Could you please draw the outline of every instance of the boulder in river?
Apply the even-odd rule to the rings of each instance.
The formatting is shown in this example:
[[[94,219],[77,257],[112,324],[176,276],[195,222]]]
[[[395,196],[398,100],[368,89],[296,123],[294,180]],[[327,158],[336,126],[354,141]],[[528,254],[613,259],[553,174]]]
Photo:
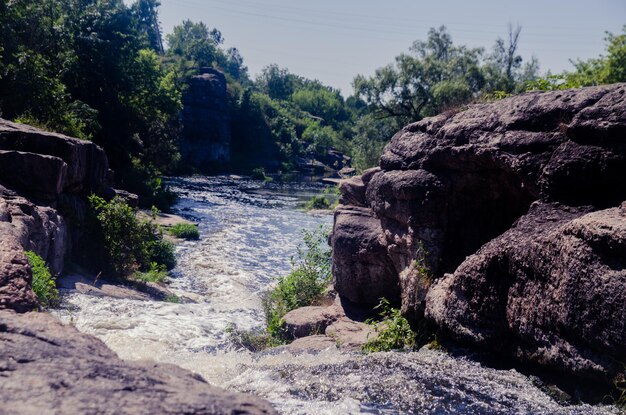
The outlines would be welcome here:
[[[337,207],[332,238],[334,284],[340,295],[358,303],[373,305],[383,296],[402,307],[403,313],[413,321],[427,317],[454,338],[525,361],[584,377],[607,380],[616,374],[626,359],[626,255],[624,233],[626,218],[619,207],[626,197],[626,83],[561,91],[528,93],[432,117],[410,125],[398,132],[384,150],[379,167],[342,183],[341,206]]]

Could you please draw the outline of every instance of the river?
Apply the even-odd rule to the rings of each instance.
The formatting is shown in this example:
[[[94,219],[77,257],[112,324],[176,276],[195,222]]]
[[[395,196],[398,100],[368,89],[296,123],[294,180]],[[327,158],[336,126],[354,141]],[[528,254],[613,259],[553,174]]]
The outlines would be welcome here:
[[[186,242],[177,247],[178,264],[173,273],[171,290],[186,301],[179,303],[130,300],[91,296],[75,292],[63,292],[63,306],[54,313],[81,331],[99,337],[122,358],[132,360],[149,359],[178,365],[200,374],[212,384],[232,390],[252,393],[268,399],[283,414],[389,414],[408,413],[441,414],[455,413],[474,414],[603,414],[618,413],[614,407],[581,405],[561,406],[534,384],[532,379],[513,370],[497,370],[468,359],[425,348],[416,352],[391,352],[366,355],[334,349],[320,352],[295,352],[282,348],[256,353],[236,348],[228,339],[227,328],[232,324],[243,330],[263,326],[260,293],[270,287],[274,278],[289,272],[290,260],[302,238],[301,230],[332,225],[332,215],[312,215],[299,209],[301,201],[320,191],[319,187],[303,184],[282,185],[225,177],[170,178],[169,185],[181,196],[173,211],[199,224],[201,240]]]

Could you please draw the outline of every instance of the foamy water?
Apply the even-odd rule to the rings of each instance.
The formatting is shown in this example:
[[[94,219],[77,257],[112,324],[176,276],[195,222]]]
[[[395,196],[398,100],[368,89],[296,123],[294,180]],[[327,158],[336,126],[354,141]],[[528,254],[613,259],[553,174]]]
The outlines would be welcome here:
[[[176,364],[200,374],[213,384],[233,390],[257,394],[271,401],[282,414],[395,414],[399,413],[536,414],[597,414],[618,413],[613,407],[561,406],[534,385],[527,377],[513,370],[498,370],[484,367],[475,362],[427,349],[409,353],[377,353],[369,355],[332,350],[295,353],[281,348],[255,354],[245,350],[237,350],[228,340],[226,329],[233,324],[242,329],[262,327],[263,319],[259,294],[270,286],[274,278],[289,271],[291,258],[301,240],[301,231],[331,224],[333,216],[308,214],[297,209],[300,201],[319,190],[303,185],[279,186],[222,177],[195,177],[171,180],[171,184],[181,197],[175,208],[176,213],[199,223],[200,241],[186,242],[177,248],[178,265],[170,287],[178,296],[195,301],[178,304],[150,301],[124,300],[73,293],[64,295],[64,308],[55,312],[62,320],[75,324],[78,329],[101,339],[124,359],[136,360],[147,359]]]

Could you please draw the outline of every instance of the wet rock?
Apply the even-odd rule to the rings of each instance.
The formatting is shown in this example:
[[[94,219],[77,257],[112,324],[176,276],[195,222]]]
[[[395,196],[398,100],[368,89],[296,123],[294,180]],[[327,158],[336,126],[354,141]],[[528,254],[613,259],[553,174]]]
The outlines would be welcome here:
[[[427,295],[426,315],[455,338],[480,347],[510,354],[520,359],[589,378],[608,379],[623,370],[622,362],[626,361],[626,215],[619,207],[588,213],[589,208],[573,208],[557,204],[537,203],[507,232],[487,244],[464,262],[455,272],[438,281]]]
[[[267,402],[249,395],[227,392],[211,386],[200,377],[176,366],[149,362],[126,362],[121,360],[100,341],[91,336],[79,333],[75,328],[63,325],[53,317],[42,313],[30,313],[19,315],[9,311],[0,311],[0,398],[3,412],[24,414],[49,413],[164,414],[272,414],[276,413]]]

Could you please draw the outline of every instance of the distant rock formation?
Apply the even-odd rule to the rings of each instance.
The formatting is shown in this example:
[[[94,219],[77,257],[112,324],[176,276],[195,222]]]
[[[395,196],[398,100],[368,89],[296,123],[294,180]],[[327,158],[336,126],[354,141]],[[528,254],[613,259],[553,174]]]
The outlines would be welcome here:
[[[608,379],[619,371],[626,360],[626,214],[623,202],[626,198],[626,84],[562,91],[529,93],[429,118],[408,126],[396,134],[383,153],[379,167],[341,183],[341,204],[336,211],[332,239],[335,286],[340,295],[356,303],[374,305],[383,296],[401,306],[404,313],[414,321],[427,317],[453,338],[524,361],[593,379]]]
[[[224,74],[212,68],[203,68],[200,74],[191,77],[188,81],[188,87],[183,96],[183,109],[182,113],[183,131],[181,143],[181,154],[184,162],[188,163],[204,171],[212,172],[224,169],[230,161],[231,134],[227,86]]]

